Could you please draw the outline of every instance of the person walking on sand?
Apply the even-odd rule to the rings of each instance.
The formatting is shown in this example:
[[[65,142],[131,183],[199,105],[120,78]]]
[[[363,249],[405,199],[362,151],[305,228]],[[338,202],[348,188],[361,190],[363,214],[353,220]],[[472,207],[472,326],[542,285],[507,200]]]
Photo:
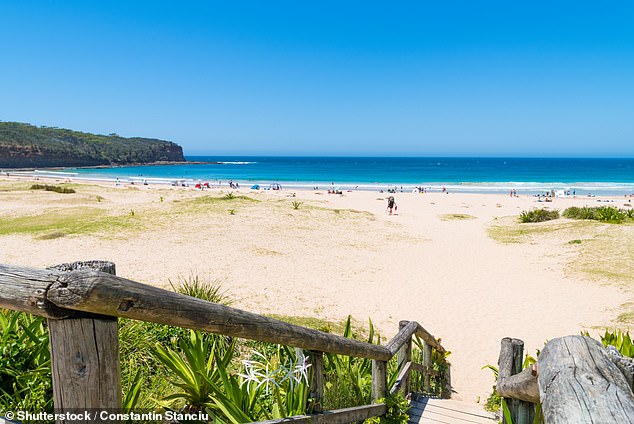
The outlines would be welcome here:
[[[392,215],[394,209],[394,212],[397,208],[396,203],[395,205],[395,200],[393,196],[389,196],[388,199],[387,208],[388,210],[390,215]]]

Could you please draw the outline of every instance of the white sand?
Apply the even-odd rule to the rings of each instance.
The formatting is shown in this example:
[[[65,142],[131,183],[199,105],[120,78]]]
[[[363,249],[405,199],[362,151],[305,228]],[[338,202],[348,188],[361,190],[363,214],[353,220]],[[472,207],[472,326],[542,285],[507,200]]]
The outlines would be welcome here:
[[[491,372],[480,368],[497,362],[500,338],[509,336],[525,340],[527,353],[534,354],[547,339],[577,333],[583,328],[612,326],[622,304],[634,297],[629,288],[567,272],[566,266],[577,253],[567,242],[573,237],[546,239],[536,243],[502,244],[488,237],[487,229],[496,217],[517,216],[521,210],[545,206],[562,209],[570,205],[596,205],[596,199],[557,199],[552,203],[536,203],[534,198],[476,194],[395,194],[398,212],[390,217],[385,210],[387,193],[357,192],[334,195],[298,192],[295,199],[287,192],[241,192],[266,201],[235,206],[236,214],[231,216],[224,206],[206,211],[176,214],[172,210],[186,199],[211,194],[190,189],[170,189],[149,186],[130,188],[87,188],[72,196],[38,192],[0,192],[0,217],[40,213],[43,209],[88,205],[121,212],[133,209],[140,216],[151,211],[164,210],[153,218],[151,229],[106,236],[71,235],[51,240],[39,240],[30,235],[0,235],[0,263],[39,267],[76,260],[99,259],[115,261],[120,276],[161,286],[191,272],[219,280],[237,301],[234,306],[261,313],[312,316],[340,321],[350,314],[361,322],[371,318],[386,340],[397,333],[399,320],[417,320],[451,352],[452,378],[456,398],[468,401],[485,400],[494,381]],[[472,220],[440,220],[439,215],[456,213],[474,215]],[[297,211],[290,206],[293,199],[305,202]],[[93,200],[96,192],[106,198],[100,204]],[[332,208],[360,210],[333,213]]]

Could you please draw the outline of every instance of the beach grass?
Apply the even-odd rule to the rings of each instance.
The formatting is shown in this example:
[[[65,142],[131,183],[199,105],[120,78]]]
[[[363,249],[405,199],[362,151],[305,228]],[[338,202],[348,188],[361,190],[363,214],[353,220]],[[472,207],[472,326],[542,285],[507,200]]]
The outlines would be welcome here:
[[[457,221],[469,220],[473,220],[478,218],[472,215],[459,213],[452,213],[450,214],[444,214],[438,215],[438,218],[442,221],[452,221],[459,220]]]
[[[10,192],[23,191],[27,191],[32,184],[32,183],[28,182],[18,181],[0,181],[0,192]]]
[[[591,277],[606,279],[610,280],[629,288],[634,285],[634,276],[632,272],[632,264],[634,260],[634,224],[625,223],[620,225],[605,225],[598,231],[593,232],[591,236],[584,239],[580,247],[579,254],[568,267],[567,271],[572,273],[579,272]]]
[[[0,220],[0,235],[19,234],[26,234],[36,236],[42,240],[58,238],[68,235],[95,234],[103,234],[110,233],[116,230],[129,232],[140,227],[141,219],[136,215],[127,214],[111,215],[104,209],[87,207],[50,208],[37,215],[19,216],[7,216]]]
[[[561,234],[565,234],[570,237],[575,237],[580,234],[582,235],[602,225],[592,221],[581,221],[559,220],[549,221],[537,223],[521,223],[514,217],[501,217],[495,218],[493,222],[487,229],[489,237],[501,243],[520,243],[529,242],[534,237],[556,233]]]
[[[286,315],[270,314],[269,317],[288,323],[325,332],[330,333],[339,334],[343,333],[345,326],[345,322],[335,322],[314,317],[294,316]]]
[[[230,195],[227,194],[219,196],[206,195],[188,199],[178,199],[173,201],[172,203],[175,207],[174,212],[181,213],[221,212],[226,213],[228,209],[233,209],[235,214],[235,212],[238,208],[261,202],[260,200],[241,195]]]
[[[617,322],[624,324],[631,325],[629,324],[634,324],[634,302],[629,302],[622,305],[621,305],[624,310],[625,308],[625,311],[619,314],[617,318]]]
[[[505,217],[496,219],[488,229],[489,236],[500,243],[532,243],[541,238],[552,238],[558,240],[569,240],[561,244],[562,248],[574,249],[576,253],[566,266],[566,273],[570,275],[581,275],[585,278],[607,280],[629,288],[634,286],[634,276],[631,271],[634,260],[634,224],[626,222],[620,225],[613,225],[590,220],[560,220],[537,223],[518,223],[515,217]]]

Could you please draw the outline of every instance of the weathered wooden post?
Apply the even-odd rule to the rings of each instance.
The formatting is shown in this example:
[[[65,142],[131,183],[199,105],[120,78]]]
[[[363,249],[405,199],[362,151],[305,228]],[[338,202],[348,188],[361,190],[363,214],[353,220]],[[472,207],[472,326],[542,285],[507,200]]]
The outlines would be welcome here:
[[[411,362],[412,350],[412,338],[413,337],[409,336],[403,345],[399,349],[397,353],[398,370],[402,370],[408,362]],[[401,391],[405,396],[409,391],[409,383],[410,379],[408,374],[404,379],[401,384]],[[399,321],[399,331],[409,324],[409,321]]]
[[[323,372],[323,352],[315,351],[309,351],[308,359],[312,369],[312,378],[310,384],[310,399],[312,399],[312,413],[319,413],[323,412],[324,377]]]
[[[386,371],[387,365],[387,361],[372,360],[372,400],[375,404],[381,399],[385,398],[387,394],[387,375]]]
[[[511,338],[504,338],[501,342],[501,347],[498,365],[498,386],[502,389],[498,392],[503,396],[507,393],[504,386],[510,376],[522,373],[523,357],[523,350],[524,344],[522,340]],[[533,422],[534,414],[534,404],[514,398],[504,397],[504,399],[509,409],[513,424],[529,424]],[[508,424],[505,418],[503,413],[503,424]]]
[[[428,342],[423,342],[423,364],[424,368],[423,385],[423,392],[427,394],[431,391],[430,383],[430,375],[432,360],[432,347]]]
[[[121,390],[118,331],[117,318],[82,313],[69,318],[61,319],[48,319],[54,406],[56,412],[69,412],[88,411],[94,414],[103,411],[120,410],[122,401]],[[81,269],[90,269],[115,274],[115,263],[99,261],[91,261],[59,265],[51,268],[62,271],[71,271]],[[97,415],[97,419],[91,422],[110,422],[110,420],[103,420]],[[56,421],[61,424],[66,421]]]
[[[634,423],[634,394],[628,384],[626,377],[610,359],[603,345],[592,338],[580,336],[567,336],[551,340],[546,345],[539,356],[539,390],[545,422],[551,424],[574,423],[578,424],[603,423]]]
[[[443,390],[442,397],[442,398],[447,399],[451,398],[452,391],[451,378],[451,366],[448,362],[447,364],[447,368],[445,372],[445,386]]]

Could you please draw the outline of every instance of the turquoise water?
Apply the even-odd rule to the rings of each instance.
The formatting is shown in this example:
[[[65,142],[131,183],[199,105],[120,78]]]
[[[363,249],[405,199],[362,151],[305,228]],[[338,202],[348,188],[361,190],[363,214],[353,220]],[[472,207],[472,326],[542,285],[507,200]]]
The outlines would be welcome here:
[[[277,182],[286,188],[326,188],[334,186],[344,189],[356,189],[378,190],[396,186],[408,190],[418,186],[439,190],[444,186],[450,191],[469,192],[506,192],[512,188],[527,194],[554,189],[559,190],[574,190],[579,194],[628,194],[634,192],[634,159],[600,158],[424,158],[325,157],[234,157],[198,156],[186,158],[191,161],[216,162],[211,164],[184,164],[172,165],[120,167],[96,169],[68,169],[64,171],[78,173],[77,177],[112,179],[119,178],[124,181],[172,182],[178,180],[178,184],[194,184],[199,181],[226,185],[228,181],[239,182],[242,186],[258,184],[264,187]]]

